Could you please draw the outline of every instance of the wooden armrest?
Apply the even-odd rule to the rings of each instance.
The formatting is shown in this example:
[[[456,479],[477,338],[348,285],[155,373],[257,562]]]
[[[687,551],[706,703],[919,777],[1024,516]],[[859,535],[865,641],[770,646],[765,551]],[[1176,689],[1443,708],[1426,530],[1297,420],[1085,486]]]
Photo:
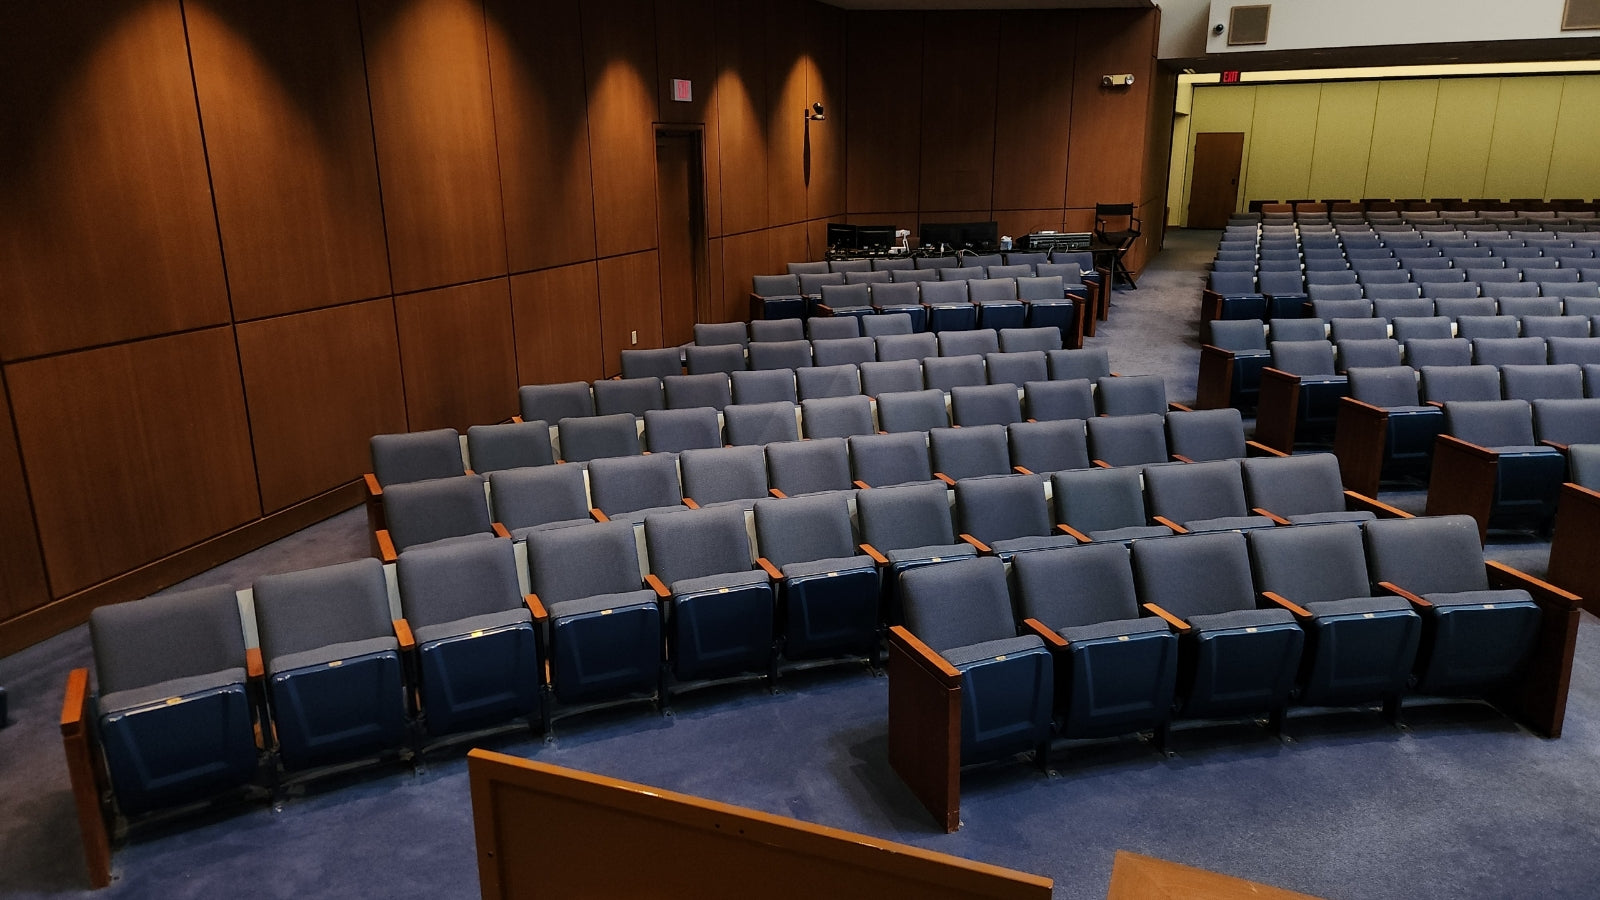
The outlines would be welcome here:
[[[1113,466],[1104,460],[1094,459],[1092,462],[1093,467],[1106,469],[1113,468]]]
[[[1188,412],[1194,411],[1193,408],[1180,402],[1173,401],[1168,403],[1169,411]]]
[[[1412,514],[1371,497],[1353,491],[1345,490],[1344,494],[1347,508],[1359,511],[1369,511],[1381,518],[1413,518]]]
[[[787,495],[781,490],[777,488],[769,488],[769,492],[774,498],[783,499],[787,499]]]
[[[886,557],[870,544],[864,543],[859,545],[861,551],[879,565],[887,565],[888,561]]]
[[[1176,534],[1187,534],[1188,530],[1181,525],[1166,517],[1157,515],[1152,518],[1157,524],[1162,525],[1170,529]]]
[[[957,481],[941,471],[933,473],[935,478],[943,482],[948,486],[953,487]]]
[[[1172,461],[1184,463],[1193,463],[1194,460],[1182,454],[1174,453],[1170,454]]]
[[[85,667],[72,669],[67,676],[59,729],[63,735],[73,734],[83,727],[83,721],[86,713],[89,689],[89,670]]]
[[[408,622],[403,618],[392,620],[392,626],[400,647],[401,651],[413,651],[416,646],[414,637]]]
[[[1346,395],[1340,398],[1340,404],[1362,414],[1380,418],[1388,418],[1388,409],[1361,401],[1354,397]]]
[[[696,510],[701,508],[699,504],[693,499],[685,496],[682,500],[683,505],[692,510]]]
[[[852,483],[855,488],[865,490],[870,489],[870,485],[863,481],[859,480],[853,480]]]
[[[1442,409],[1444,405],[1442,401],[1431,400],[1427,400],[1421,405],[1433,406]]]
[[[1073,537],[1081,543],[1091,543],[1092,539],[1084,533],[1079,531],[1068,524],[1061,523],[1056,525],[1057,530],[1065,534]]]
[[[382,529],[375,533],[380,552],[380,558],[383,563],[391,563],[397,561],[398,555],[388,529]]]
[[[589,511],[591,517],[595,522],[600,523],[609,522],[609,519],[603,511],[596,507],[591,507]]]
[[[534,593],[524,594],[524,602],[528,609],[535,623],[542,623],[549,618],[548,613],[540,598]]]
[[[1406,600],[1414,606],[1420,608],[1431,608],[1433,604],[1419,596],[1408,591],[1390,582],[1385,581],[1378,584],[1381,589]]]
[[[1057,633],[1035,618],[1028,618],[1023,621],[1024,629],[1038,635],[1050,649],[1065,649],[1069,643]]]
[[[671,596],[671,592],[663,582],[655,574],[651,573],[645,576],[645,580],[648,587],[654,591],[660,599],[669,599]]]
[[[776,581],[781,581],[783,578],[781,571],[765,557],[760,557],[757,561],[760,568],[771,578]]]
[[[1441,434],[1436,437],[1435,453],[1440,449],[1450,448],[1479,459],[1489,461],[1497,461],[1498,453],[1485,447],[1468,442],[1449,434]]]
[[[904,627],[897,625],[891,627],[889,633],[890,642],[900,647],[914,662],[920,669],[943,682],[945,686],[953,688],[959,686],[961,679],[961,673]]]
[[[522,424],[524,420],[521,415],[515,415],[509,420],[513,423]]]
[[[1290,525],[1289,520],[1266,509],[1257,507],[1259,508],[1252,508],[1251,512],[1255,515],[1262,516],[1271,519],[1275,525]]]
[[[384,493],[382,487],[378,482],[374,473],[364,473],[363,478],[368,497],[375,497],[380,496]]]
[[[1290,454],[1275,448],[1267,446],[1253,440],[1246,440],[1246,447],[1247,457],[1259,457],[1263,456],[1274,457],[1288,457]]]
[[[261,650],[257,647],[246,649],[246,661],[247,679],[258,680],[264,678],[264,664]]]
[[[508,528],[499,522],[492,522],[492,529],[497,537],[507,539],[512,538]]]
[[[990,555],[994,552],[988,545],[969,534],[963,533],[958,536],[960,540],[974,547],[979,554]]]
[[[1556,449],[1564,455],[1568,453],[1568,445],[1549,440],[1540,440],[1538,444]]]
[[[1575,594],[1498,561],[1485,560],[1486,572],[1491,584],[1498,588],[1515,588],[1526,590],[1540,606],[1554,606],[1564,612],[1574,611],[1581,607],[1583,598]]]
[[[1314,616],[1307,610],[1292,602],[1275,592],[1267,591],[1262,594],[1268,601],[1290,612],[1298,618],[1303,619],[1310,619]]]
[[[1162,618],[1167,624],[1181,634],[1193,630],[1190,625],[1154,603],[1145,603],[1140,607],[1148,613]]]
[[[1029,475],[1033,475],[1035,473],[1023,466],[1013,466],[1013,470],[1016,474]]]

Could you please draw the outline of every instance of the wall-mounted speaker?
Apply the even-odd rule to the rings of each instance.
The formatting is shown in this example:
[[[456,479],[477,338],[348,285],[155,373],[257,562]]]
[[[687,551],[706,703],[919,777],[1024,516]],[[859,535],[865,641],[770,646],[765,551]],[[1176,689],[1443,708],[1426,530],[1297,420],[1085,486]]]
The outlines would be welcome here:
[[[1228,46],[1258,45],[1267,43],[1271,8],[1269,4],[1236,6],[1230,8],[1227,42]]]
[[[1600,29],[1600,0],[1566,0],[1561,26],[1561,30],[1595,30]]]

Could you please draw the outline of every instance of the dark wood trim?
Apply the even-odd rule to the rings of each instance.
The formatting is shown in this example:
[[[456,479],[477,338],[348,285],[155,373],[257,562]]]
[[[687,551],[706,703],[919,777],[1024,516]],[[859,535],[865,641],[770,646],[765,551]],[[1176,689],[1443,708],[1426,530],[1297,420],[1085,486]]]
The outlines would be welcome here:
[[[362,482],[356,480],[270,515],[261,518],[86,589],[61,598],[0,624],[0,656],[9,654],[85,622],[93,608],[139,598],[172,585],[360,504],[363,498]]]

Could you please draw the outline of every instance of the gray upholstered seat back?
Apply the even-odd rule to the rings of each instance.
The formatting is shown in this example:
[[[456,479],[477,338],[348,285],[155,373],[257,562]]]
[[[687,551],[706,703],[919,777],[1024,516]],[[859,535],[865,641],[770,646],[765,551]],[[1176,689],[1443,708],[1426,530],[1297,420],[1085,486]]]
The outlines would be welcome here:
[[[667,585],[688,579],[750,570],[752,559],[743,510],[731,507],[719,507],[665,515],[646,516],[644,526],[651,571]]]
[[[591,462],[589,468],[589,482],[593,505],[609,516],[643,509],[678,505],[682,497],[675,455],[668,453],[655,453],[641,456],[598,459]]]
[[[1351,396],[1365,403],[1380,407],[1420,406],[1419,388],[1416,371],[1408,366],[1391,366],[1387,367],[1357,368],[1349,370],[1348,375]]]
[[[757,499],[768,495],[765,454],[761,445],[687,450],[679,454],[680,475],[685,497],[692,498],[702,506],[742,499]]]
[[[234,590],[220,585],[99,607],[91,612],[89,629],[94,652],[96,678],[101,696],[194,676],[245,667],[245,645]]]
[[[644,413],[646,437],[652,453],[676,453],[686,449],[719,447],[723,444],[717,410],[711,407],[694,407],[681,409],[652,410]]]
[[[1212,460],[1242,459],[1246,452],[1246,442],[1241,413],[1235,408],[1173,412],[1166,419],[1169,452],[1196,462]]]
[[[1010,464],[1005,429],[1000,425],[983,425],[959,428],[933,428],[928,433],[931,457],[935,470],[957,480],[982,475],[1003,474],[1009,471]]]
[[[328,646],[390,636],[393,629],[386,584],[381,564],[376,559],[368,558],[345,563],[294,572],[261,576],[254,584],[254,600],[261,650],[270,672],[276,659]]]
[[[610,415],[563,419],[558,424],[561,455],[564,461],[585,461],[610,456],[636,455],[641,452],[637,418],[629,412]]]
[[[902,576],[903,612],[907,628],[934,651],[943,652],[959,647],[1017,636],[1003,565],[999,559],[990,557],[956,561],[910,570]]]
[[[1344,508],[1343,488],[1337,458],[1331,454],[1322,453],[1279,457],[1262,457],[1242,460],[1240,465],[1246,489],[1247,501],[1251,508],[1263,508],[1283,517],[1338,511]]]
[[[864,540],[880,551],[907,548],[952,544],[955,538],[946,489],[940,482],[879,488],[860,492],[857,497],[857,512]]]
[[[1242,533],[1229,531],[1196,534],[1134,542],[1132,549],[1136,587],[1140,601],[1155,604],[1181,618],[1255,608],[1256,604],[1245,537]]]
[[[1258,591],[1272,591],[1299,605],[1368,596],[1370,591],[1361,528],[1353,522],[1255,530],[1248,537],[1254,569],[1255,586]]]
[[[492,473],[489,480],[495,520],[512,530],[522,529],[552,522],[582,519],[588,516],[589,503],[583,469],[573,465],[559,465],[534,469],[510,470]]]
[[[1530,446],[1535,443],[1532,418],[1532,406],[1525,400],[1495,400],[1491,401],[1449,401],[1444,404],[1446,427],[1448,433],[1465,441],[1484,447]]]
[[[1139,470],[1130,468],[1092,469],[1058,472],[1051,477],[1057,520],[1083,533],[1147,525]]]
[[[762,556],[780,568],[791,563],[852,556],[856,552],[848,505],[843,494],[824,494],[818,496],[776,500],[760,500],[754,506],[754,517],[758,549]]]
[[[445,538],[490,532],[491,526],[483,475],[463,475],[450,478],[396,485],[385,491],[385,514],[390,534],[397,550]]]
[[[951,331],[943,332],[938,335],[939,355],[947,357],[977,355],[999,351],[999,341],[998,332],[993,329],[974,329],[963,331]]]
[[[563,383],[522,386],[519,390],[519,407],[524,421],[542,420],[548,422],[558,422],[562,419],[595,415],[591,388],[588,382],[577,381]]]
[[[517,609],[523,604],[512,541],[500,539],[458,543],[436,547],[423,547],[401,553],[396,566],[402,611],[410,626],[415,630],[472,617]]]
[[[1032,552],[1018,555],[1013,559],[1012,574],[1016,583],[1018,604],[1023,616],[1037,619],[1050,628],[1059,629],[1108,621],[1138,618],[1139,612],[1128,548],[1122,544],[1113,542]]]
[[[1144,472],[1145,491],[1151,513],[1181,523],[1213,518],[1246,516],[1249,511],[1245,498],[1242,476],[1236,460],[1222,460],[1182,465],[1151,467]]]
[[[546,605],[579,598],[639,590],[644,582],[639,567],[634,526],[623,522],[607,522],[536,532],[527,539],[528,565],[533,591]]]
[[[859,480],[875,488],[904,483],[928,481],[933,477],[925,432],[908,431],[899,433],[851,436],[848,441],[854,479]]]
[[[694,375],[669,376],[663,379],[667,408],[672,409],[708,407],[719,411],[732,402],[730,375],[722,372],[708,372]]]
[[[1023,474],[991,478],[968,479],[958,482],[955,488],[956,506],[960,530],[986,543],[1032,536],[1049,536],[1053,530],[1043,486],[1038,478]]]
[[[1389,582],[1416,594],[1466,592],[1488,589],[1488,584],[1477,524],[1470,516],[1454,515],[1403,519],[1380,519],[1368,523],[1364,529],[1369,576],[1374,583]]]
[[[468,448],[472,469],[479,474],[487,474],[498,470],[549,465],[555,461],[548,422],[537,420],[489,425],[475,425],[468,428]]]
[[[464,474],[465,468],[461,456],[458,431],[445,428],[421,432],[375,435],[369,441],[374,473],[381,485],[386,486]]]
[[[774,444],[766,448],[769,483],[775,488],[792,495],[847,490],[851,487],[851,476],[847,445],[843,438],[833,437]]]

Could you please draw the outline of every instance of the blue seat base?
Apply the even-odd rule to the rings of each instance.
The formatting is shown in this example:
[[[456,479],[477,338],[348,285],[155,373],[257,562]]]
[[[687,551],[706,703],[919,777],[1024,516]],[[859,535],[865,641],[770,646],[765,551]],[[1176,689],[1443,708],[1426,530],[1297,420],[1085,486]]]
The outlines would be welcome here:
[[[530,622],[441,639],[420,645],[418,657],[422,706],[427,733],[435,736],[479,727],[512,718],[532,715],[539,708],[540,663],[535,632]]]
[[[134,815],[158,808],[197,801],[252,782],[257,770],[258,755],[249,700],[242,682],[182,695],[181,702],[171,703],[165,699],[99,716],[98,732],[118,806],[124,814]]]
[[[286,769],[295,769],[356,758],[402,747],[408,728],[399,652],[390,650],[279,672],[269,677],[268,692],[277,732],[280,760]]]

